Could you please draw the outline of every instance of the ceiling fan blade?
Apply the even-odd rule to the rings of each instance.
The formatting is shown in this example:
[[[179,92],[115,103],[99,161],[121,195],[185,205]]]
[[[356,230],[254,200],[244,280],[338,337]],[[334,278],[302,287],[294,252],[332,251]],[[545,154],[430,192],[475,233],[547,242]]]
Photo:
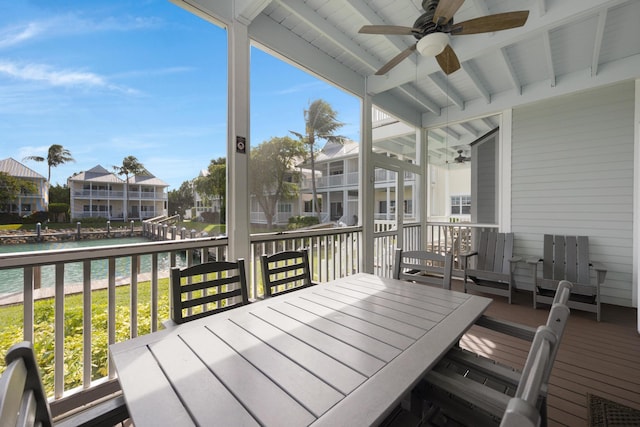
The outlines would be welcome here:
[[[359,33],[364,34],[370,34],[393,35],[413,35],[414,31],[420,31],[409,27],[400,26],[384,25],[364,25],[359,31]]]
[[[403,60],[416,50],[416,44],[413,45],[406,49],[401,52],[393,58],[375,73],[375,75],[383,75],[385,74],[400,63]]]
[[[454,15],[462,5],[464,2],[464,0],[440,0],[436,8],[433,19],[433,22],[438,25],[443,25],[450,21]]]
[[[450,31],[451,35],[462,35],[483,33],[499,31],[523,26],[526,22],[530,11],[516,11],[497,14],[477,18],[453,24]]]
[[[460,63],[454,51],[449,44],[441,53],[436,56],[436,59],[442,70],[448,75],[460,69]]]

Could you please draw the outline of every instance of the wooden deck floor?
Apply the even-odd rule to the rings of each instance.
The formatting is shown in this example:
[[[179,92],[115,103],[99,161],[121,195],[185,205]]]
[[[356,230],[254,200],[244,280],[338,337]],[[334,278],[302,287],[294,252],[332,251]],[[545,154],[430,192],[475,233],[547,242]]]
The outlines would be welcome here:
[[[588,426],[587,393],[594,394],[640,410],[640,336],[636,330],[637,318],[636,309],[607,305],[603,305],[601,323],[595,321],[595,314],[572,310],[550,379],[548,404],[549,412],[549,425]],[[463,338],[461,346],[514,367],[522,368],[528,351],[529,343],[474,326]],[[535,326],[545,323],[548,312],[548,306],[534,310],[531,301],[531,293],[518,292],[512,305],[507,304],[506,298],[497,297],[487,311],[487,315]],[[453,288],[461,291],[461,283],[455,283]]]

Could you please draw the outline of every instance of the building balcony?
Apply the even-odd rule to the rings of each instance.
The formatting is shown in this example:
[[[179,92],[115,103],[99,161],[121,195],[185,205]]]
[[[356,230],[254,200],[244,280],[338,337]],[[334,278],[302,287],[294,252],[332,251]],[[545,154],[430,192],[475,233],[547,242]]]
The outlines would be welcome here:
[[[95,200],[97,199],[122,200],[125,194],[124,191],[95,190],[72,190],[72,196],[76,199],[91,199]]]

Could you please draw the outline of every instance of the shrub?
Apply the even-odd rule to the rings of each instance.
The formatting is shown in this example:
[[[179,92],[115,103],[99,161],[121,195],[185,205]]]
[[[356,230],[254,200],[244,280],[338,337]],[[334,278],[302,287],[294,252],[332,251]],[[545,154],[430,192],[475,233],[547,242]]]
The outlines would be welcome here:
[[[82,386],[83,364],[83,296],[79,294],[65,296],[64,333],[64,357],[65,371],[64,385],[67,390]],[[34,346],[44,385],[49,396],[53,395],[54,381],[54,346],[55,342],[54,325],[55,302],[52,297],[35,301],[34,316]],[[105,377],[108,373],[108,295],[106,290],[97,290],[92,292],[92,337],[91,376],[93,380]],[[23,328],[22,304],[0,307],[0,354],[5,354],[11,345],[22,340]],[[121,342],[130,338],[130,292],[128,284],[116,288],[116,341]],[[145,281],[138,284],[138,336],[151,332],[151,284]],[[169,315],[169,280],[163,277],[158,284],[158,319],[167,319]],[[6,367],[4,359],[0,359],[0,375]]]
[[[75,224],[80,221],[81,225],[81,226],[88,227],[106,227],[106,222],[107,224],[108,219],[103,217],[93,217],[89,218],[83,218],[77,219],[75,218],[70,221],[74,224]]]
[[[204,222],[211,224],[218,224],[220,221],[220,216],[219,212],[202,212],[201,214],[201,218],[202,218]]]
[[[36,211],[38,212],[33,212],[29,215],[23,218],[22,221],[23,224],[30,224],[43,223],[47,222],[48,218],[48,212],[44,211]]]
[[[0,224],[18,224],[22,223],[22,219],[19,215],[12,213],[0,213]]]
[[[319,219],[315,216],[293,216],[289,218],[289,225],[288,227],[290,230],[297,229],[319,224]]]

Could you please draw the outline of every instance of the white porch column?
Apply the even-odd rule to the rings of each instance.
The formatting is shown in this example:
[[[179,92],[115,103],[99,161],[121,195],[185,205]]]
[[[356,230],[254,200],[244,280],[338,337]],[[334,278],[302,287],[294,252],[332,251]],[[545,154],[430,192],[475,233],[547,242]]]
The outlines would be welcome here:
[[[429,197],[431,197],[430,172],[428,162],[428,134],[426,128],[419,128],[416,134],[416,157],[419,163],[421,174],[417,179],[417,190],[414,194],[414,207],[416,218],[418,218],[421,228],[421,249],[426,249],[428,241],[428,229],[427,225],[428,219]]]
[[[229,258],[233,260],[244,257],[250,264],[250,234],[249,229],[250,217],[248,184],[249,176],[248,163],[250,138],[249,131],[250,127],[249,106],[249,71],[250,43],[247,26],[236,20],[228,28],[228,133],[227,156],[227,199],[226,211],[227,233],[229,241]]]
[[[361,256],[360,261],[360,268],[362,272],[374,273],[374,180],[375,182],[372,153],[372,99],[365,88],[365,93],[362,106],[361,129],[361,146],[359,160],[359,169],[361,173],[359,184],[360,206],[359,221],[363,228],[363,232],[362,245],[360,249]]]
[[[498,148],[499,155],[498,164],[500,166],[498,180],[499,185],[498,198],[498,207],[497,205],[499,232],[511,232],[511,155],[512,139],[513,111],[511,108],[503,111],[501,116],[500,133]]]
[[[639,182],[640,176],[640,79],[636,79],[635,84],[635,100],[634,123],[634,184],[633,193],[634,197],[633,224],[633,261],[632,284],[632,304],[636,307],[640,307],[640,292],[639,287],[640,265],[640,186]],[[637,329],[640,334],[640,310],[638,310]]]

